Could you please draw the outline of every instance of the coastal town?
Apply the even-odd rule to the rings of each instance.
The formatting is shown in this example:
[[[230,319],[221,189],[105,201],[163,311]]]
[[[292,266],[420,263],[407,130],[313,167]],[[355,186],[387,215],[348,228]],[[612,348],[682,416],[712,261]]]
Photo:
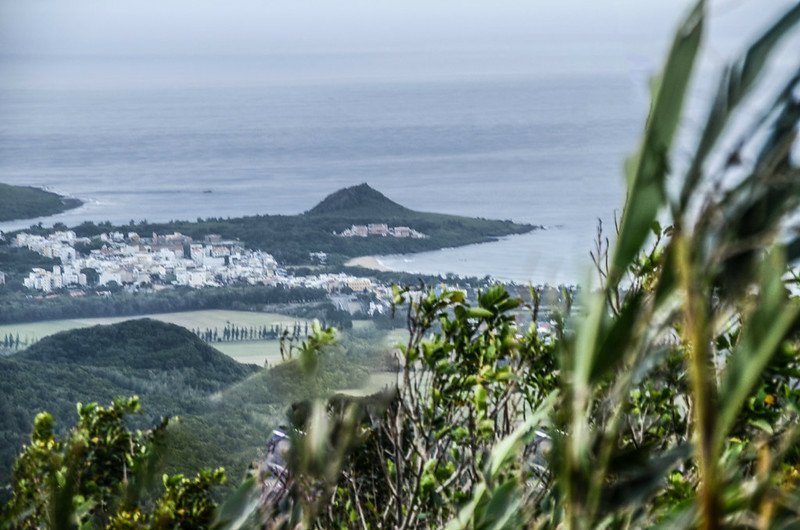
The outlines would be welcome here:
[[[200,288],[242,284],[253,285],[317,288],[326,290],[333,300],[345,309],[349,299],[341,294],[364,293],[374,295],[368,313],[382,313],[388,308],[391,297],[391,289],[370,279],[342,273],[322,273],[314,275],[294,276],[281,267],[270,253],[248,249],[238,240],[227,240],[211,233],[199,241],[178,232],[162,235],[154,233],[148,238],[133,232],[124,233],[113,231],[92,238],[78,237],[72,230],[63,230],[44,236],[22,232],[16,235],[10,243],[15,247],[23,247],[48,258],[57,258],[62,262],[51,269],[33,268],[22,283],[26,288],[44,293],[67,289],[77,292],[93,288],[116,287],[131,291],[167,289],[177,287]],[[326,261],[325,253],[315,251],[311,257],[320,262]]]

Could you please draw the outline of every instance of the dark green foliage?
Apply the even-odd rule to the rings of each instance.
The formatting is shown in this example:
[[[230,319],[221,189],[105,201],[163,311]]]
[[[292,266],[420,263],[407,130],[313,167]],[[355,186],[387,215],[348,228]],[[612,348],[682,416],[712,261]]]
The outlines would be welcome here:
[[[0,183],[0,221],[6,221],[18,219],[26,219],[53,215],[82,205],[81,200],[63,197],[57,194],[37,188],[25,186],[16,186]]]
[[[110,325],[96,326],[59,333],[46,337],[15,357],[19,361],[27,360],[51,363],[139,369],[146,370],[171,370],[188,369],[209,370],[220,384],[228,384],[241,379],[252,371],[207,345],[193,334],[182,327],[149,319],[137,319]]]
[[[40,268],[51,270],[53,266],[62,264],[59,258],[53,259],[41,255],[26,248],[11,247],[10,245],[0,242],[0,270],[6,274],[6,285],[0,285],[0,299],[4,299],[12,295],[11,291],[22,291],[26,293],[30,292],[23,286],[22,281],[30,272],[32,268]],[[4,314],[0,309],[0,315]]]
[[[384,215],[409,214],[411,210],[399,205],[365,183],[339,190],[331,194],[313,208],[306,213],[313,215],[373,215],[377,212],[383,212]]]
[[[53,417],[46,413],[37,415],[29,444],[15,464],[10,501],[0,510],[0,527],[11,529],[56,528],[172,529],[209,527],[214,520],[216,505],[212,498],[211,488],[226,481],[223,470],[203,470],[192,480],[180,475],[162,477],[162,492],[156,492],[154,485],[167,425],[166,419],[154,430],[131,432],[125,425],[126,416],[140,412],[138,397],[125,400],[116,400],[107,408],[93,403],[78,406],[78,422],[64,438],[55,435]]]
[[[461,291],[446,291],[437,296],[432,290],[414,298],[409,319],[409,340],[403,350],[397,388],[361,401],[336,397],[323,406],[320,402],[300,404],[289,417],[298,430],[292,442],[293,479],[287,493],[294,508],[300,507],[304,524],[322,528],[356,527],[419,528],[440,528],[456,515],[458,507],[469,498],[468,493],[482,482],[484,467],[493,465],[489,451],[522,423],[542,420],[546,414],[537,410],[558,384],[555,369],[555,343],[541,339],[532,328],[520,327],[515,316],[524,304],[497,285],[480,294],[477,305],[467,304]],[[396,290],[397,301],[405,300],[408,292]],[[509,475],[503,470],[497,469],[497,479]]]
[[[6,482],[13,460],[21,448],[34,417],[41,410],[51,411],[61,429],[74,419],[74,403],[107,402],[119,396],[139,395],[149,404],[143,413],[129,420],[138,427],[155,423],[163,416],[180,416],[166,435],[169,443],[165,456],[166,469],[172,473],[196,473],[209,466],[225,466],[234,484],[243,477],[247,468],[257,457],[268,432],[284,420],[285,412],[292,402],[328,395],[342,388],[357,388],[365,383],[369,375],[363,364],[379,365],[372,356],[384,359],[385,348],[375,347],[383,338],[379,336],[346,339],[342,350],[320,359],[318,374],[312,377],[305,374],[296,360],[265,370],[237,363],[212,348],[184,328],[149,320],[139,320],[60,333],[44,339],[28,350],[0,359],[0,482]]]

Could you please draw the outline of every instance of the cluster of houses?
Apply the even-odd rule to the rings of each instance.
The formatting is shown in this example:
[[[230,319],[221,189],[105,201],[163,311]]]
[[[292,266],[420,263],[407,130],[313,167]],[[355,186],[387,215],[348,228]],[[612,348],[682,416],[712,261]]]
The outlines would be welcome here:
[[[377,224],[359,225],[353,225],[349,228],[344,230],[341,233],[335,234],[341,237],[363,237],[376,236],[387,237],[406,238],[423,239],[428,237],[428,236],[411,228],[404,226],[390,227],[386,224],[376,223]]]
[[[223,239],[214,235],[206,236],[202,242],[195,242],[191,237],[178,233],[163,235],[154,234],[148,238],[131,231],[126,235],[119,232],[104,233],[95,239],[79,237],[72,231],[58,231],[46,237],[27,233],[19,233],[11,244],[20,247],[25,247],[46,257],[60,259],[62,266],[55,266],[50,270],[34,268],[23,283],[28,288],[47,292],[65,287],[94,285],[103,286],[112,284],[137,286],[159,284],[183,285],[193,287],[219,286],[227,283],[244,282],[252,284],[267,283],[276,276],[277,263],[269,253],[246,250],[239,241]],[[78,248],[90,249],[82,253]]]
[[[331,293],[372,293],[375,299],[391,300],[391,293],[388,287],[366,278],[352,276],[344,273],[293,276],[280,269],[273,256],[265,252],[246,249],[239,240],[226,240],[217,235],[206,235],[201,242],[180,233],[164,235],[153,233],[151,237],[143,237],[136,233],[109,232],[93,238],[79,237],[71,230],[55,232],[47,236],[19,232],[12,241],[12,245],[27,248],[49,258],[57,258],[62,262],[49,270],[34,267],[23,281],[24,287],[46,293],[63,288],[78,288],[117,285],[133,289],[145,288],[162,289],[171,286],[185,286],[196,288],[241,284],[319,288]],[[383,312],[389,307],[388,302],[370,305],[369,312]],[[317,252],[319,261],[324,262],[326,255]],[[341,309],[348,309],[347,304],[342,304]]]

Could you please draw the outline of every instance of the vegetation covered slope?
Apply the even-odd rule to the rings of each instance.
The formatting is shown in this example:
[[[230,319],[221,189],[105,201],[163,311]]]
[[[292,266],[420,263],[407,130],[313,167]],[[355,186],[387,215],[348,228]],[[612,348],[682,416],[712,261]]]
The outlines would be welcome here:
[[[386,215],[404,215],[412,213],[412,211],[391,200],[365,183],[339,190],[329,195],[307,213],[311,215],[339,215],[344,214],[349,216],[360,215],[374,215],[376,211]]]
[[[44,339],[25,351],[0,359],[0,481],[6,481],[14,457],[26,440],[30,425],[36,413],[46,410],[52,413],[60,427],[72,424],[76,402],[108,402],[119,396],[139,395],[148,402],[147,415],[140,418],[142,423],[152,424],[162,416],[188,413],[196,410],[201,399],[210,394],[221,390],[257,371],[257,367],[239,364],[206,344],[183,327],[147,319],[141,319],[108,326],[99,326],[59,333]]]
[[[361,255],[416,252],[490,241],[506,235],[525,233],[535,229],[532,225],[515,223],[509,220],[490,220],[414,211],[397,204],[366,184],[362,184],[335,192],[309,211],[299,215],[261,215],[230,219],[211,218],[195,222],[181,221],[166,223],[139,223],[133,229],[129,226],[115,228],[123,231],[136,230],[141,234],[179,232],[198,238],[212,233],[221,235],[225,238],[240,238],[247,247],[265,250],[273,254],[279,261],[290,264],[309,263],[309,252],[322,251],[328,253],[334,262]],[[384,237],[341,237],[334,235],[354,224],[384,223],[390,226],[407,226],[429,236],[423,239]],[[83,223],[74,229],[81,236],[94,236],[114,228],[104,224]]]
[[[6,221],[20,219],[26,219],[53,215],[79,206],[83,203],[77,199],[65,197],[38,188],[25,186],[17,186],[0,183],[0,221]]]
[[[199,388],[207,387],[215,391],[217,386],[231,384],[253,371],[246,366],[236,362],[210,346],[185,328],[149,319],[138,319],[105,326],[101,325],[57,334],[45,338],[16,356],[17,360],[35,361],[63,365],[76,365],[139,370],[189,370],[195,373],[192,383]]]
[[[328,394],[339,389],[360,387],[369,377],[364,365],[381,356],[382,335],[348,336],[338,353],[322,359],[319,372],[314,378],[308,378],[295,360],[267,370],[238,363],[206,344],[184,328],[148,319],[139,319],[111,325],[65,331],[46,338],[20,353],[0,358],[0,483],[8,482],[11,465],[30,434],[30,426],[37,413],[46,410],[54,415],[57,433],[62,434],[75,420],[75,403],[108,403],[116,397],[139,395],[146,405],[141,414],[132,417],[135,427],[153,426],[164,416],[178,416],[181,420],[173,423],[167,433],[170,441],[167,468],[174,472],[198,472],[204,467],[225,466],[233,483],[241,479],[247,466],[256,459],[271,430],[284,421],[287,408],[295,401]]]

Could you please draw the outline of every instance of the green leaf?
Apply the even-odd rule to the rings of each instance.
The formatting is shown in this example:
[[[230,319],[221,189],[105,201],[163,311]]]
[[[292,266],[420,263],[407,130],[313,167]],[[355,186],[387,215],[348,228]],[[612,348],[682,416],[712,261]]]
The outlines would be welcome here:
[[[514,479],[510,479],[491,492],[487,503],[480,516],[479,527],[494,530],[499,530],[511,527],[509,524],[519,515],[519,508],[521,504],[521,494],[518,482]],[[512,525],[515,527],[519,525]]]
[[[474,517],[476,511],[481,502],[483,502],[487,489],[486,483],[481,482],[476,486],[471,499],[458,513],[454,519],[448,523],[444,530],[464,530],[469,527]]]
[[[474,318],[490,318],[494,316],[493,312],[487,309],[480,307],[469,307],[466,313],[467,317]]]
[[[628,299],[620,314],[612,322],[604,324],[609,328],[602,335],[602,342],[592,361],[589,382],[595,382],[601,378],[610,371],[618,366],[626,350],[626,346],[630,344],[636,329],[635,323],[640,311],[644,292],[640,292]]]
[[[703,32],[703,23],[705,2],[701,0],[694,7],[680,26],[670,51],[662,73],[653,83],[653,104],[646,128],[643,143],[636,155],[629,160],[626,169],[629,185],[629,193],[620,226],[620,231],[612,260],[611,283],[616,284],[639,251],[649,234],[651,226],[665,198],[664,184],[668,170],[668,159],[673,139],[679,123],[685,95]]]
[[[237,530],[243,528],[250,528],[251,518],[258,513],[260,502],[258,489],[254,478],[249,478],[242,483],[242,485],[233,492],[219,508],[215,521],[212,527],[216,530]]]
[[[543,420],[550,414],[559,394],[555,391],[548,395],[528,419],[513,432],[495,445],[490,454],[488,469],[488,480],[495,480],[504,467],[515,455],[524,441]],[[510,489],[513,484],[505,483],[501,488],[506,487],[496,498],[494,493],[500,490],[491,490],[485,482],[480,482],[475,488],[469,502],[461,508],[456,517],[446,526],[446,530],[463,530],[469,527],[481,513],[480,507],[487,504],[492,505],[492,514],[498,518],[493,520],[494,528],[501,528],[508,520],[505,516],[508,512],[500,509],[504,506],[512,507],[509,503],[503,504],[502,499],[512,499],[505,495],[511,493]],[[514,506],[512,511],[517,511]]]
[[[525,437],[529,435],[536,426],[539,425],[550,412],[554,406],[558,393],[554,391],[544,399],[540,406],[529,416],[527,420],[508,436],[498,442],[493,449],[490,455],[489,466],[489,477],[494,478],[502,468],[515,454]]]
[[[680,202],[684,209],[701,176],[703,164],[709,152],[715,145],[729,118],[743,98],[747,95],[757,79],[774,48],[800,19],[800,2],[784,14],[776,23],[772,25],[731,65],[726,68],[721,78],[717,92],[681,191]]]

